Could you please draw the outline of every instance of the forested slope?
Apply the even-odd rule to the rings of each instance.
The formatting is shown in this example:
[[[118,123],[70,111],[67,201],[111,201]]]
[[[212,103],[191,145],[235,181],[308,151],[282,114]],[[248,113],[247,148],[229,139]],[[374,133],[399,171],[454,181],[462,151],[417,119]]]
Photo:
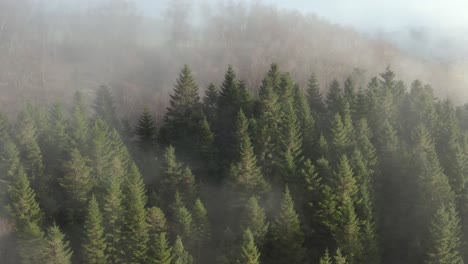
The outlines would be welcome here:
[[[456,107],[449,101],[435,98],[433,89],[418,80],[406,85],[390,69],[370,80],[366,88],[358,89],[353,78],[347,78],[344,83],[333,80],[324,96],[313,73],[306,85],[298,85],[291,75],[273,64],[263,79],[257,96],[249,92],[232,67],[228,68],[220,86],[210,85],[202,95],[189,66],[183,67],[172,91],[162,122],[155,122],[152,114],[157,106],[148,103],[138,120],[128,120],[116,114],[120,106],[115,104],[111,89],[101,86],[91,106],[78,91],[70,107],[59,102],[48,108],[27,102],[15,118],[0,117],[0,132],[1,258],[2,263],[284,263],[462,263],[468,239],[467,189],[468,165],[468,107]]]

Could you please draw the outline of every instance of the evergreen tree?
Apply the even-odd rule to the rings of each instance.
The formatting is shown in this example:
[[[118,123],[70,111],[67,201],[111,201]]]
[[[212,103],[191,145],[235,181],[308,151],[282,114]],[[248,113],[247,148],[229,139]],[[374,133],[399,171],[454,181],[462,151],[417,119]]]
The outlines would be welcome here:
[[[71,264],[72,252],[69,246],[69,242],[65,240],[65,235],[61,232],[59,227],[54,225],[48,229],[47,236],[45,239],[41,255],[43,260],[39,263],[62,264]]]
[[[319,264],[333,264],[331,257],[330,257],[328,249],[326,249],[325,254],[321,257],[320,262]]]
[[[309,106],[306,98],[302,90],[296,85],[295,94],[295,99],[294,103],[295,107],[295,111],[297,114],[298,123],[300,124],[301,132],[303,141],[302,144],[305,156],[309,158],[317,154],[314,150],[316,145],[317,139],[318,134],[315,128],[315,121]]]
[[[83,263],[96,264],[107,263],[107,257],[105,253],[106,247],[103,224],[103,219],[96,199],[93,195],[90,200],[86,220],[84,226],[84,238],[82,244],[82,259],[81,257]]]
[[[85,107],[81,92],[77,91],[74,97],[74,103],[69,124],[68,133],[70,136],[70,147],[73,148],[79,149],[82,154],[86,154],[89,149],[90,130],[88,122],[86,115]]]
[[[166,233],[162,231],[162,233],[156,236],[156,238],[154,246],[154,255],[150,255],[150,260],[149,258],[150,263],[163,264],[171,264],[173,259],[173,256],[171,252],[172,250],[166,237]]]
[[[103,198],[103,214],[106,244],[107,244],[106,250],[106,254],[108,257],[108,261],[112,263],[118,263],[122,262],[123,251],[122,246],[122,230],[124,213],[123,202],[123,195],[121,189],[121,183],[116,179],[112,179],[107,184],[105,192]]]
[[[184,249],[184,246],[182,240],[179,236],[177,236],[173,249],[173,255],[174,259],[173,260],[173,264],[189,264],[193,263],[193,259],[191,255]]]
[[[196,199],[193,211],[193,223],[194,241],[196,245],[197,249],[197,258],[200,258],[202,247],[208,243],[211,235],[210,232],[210,225],[207,214],[207,211],[200,199]]]
[[[116,129],[120,129],[120,124],[116,113],[116,109],[114,99],[110,89],[107,86],[103,85],[99,87],[96,93],[96,97],[94,103],[94,108],[97,119],[101,119],[109,126]]]
[[[347,264],[348,262],[345,256],[343,256],[340,249],[338,248],[336,252],[336,254],[334,258],[335,262],[335,264]]]
[[[194,235],[193,224],[193,216],[185,206],[183,202],[176,198],[175,204],[173,206],[174,233],[179,235],[184,243],[189,249],[192,248]]]
[[[271,228],[273,248],[271,254],[271,263],[301,263],[304,259],[305,250],[303,246],[304,242],[304,236],[302,232],[299,219],[294,208],[294,204],[288,188],[286,188],[282,198],[279,215],[276,218]]]
[[[262,248],[265,242],[266,235],[269,229],[269,225],[266,219],[266,215],[263,209],[259,204],[257,199],[255,197],[251,197],[248,201],[245,207],[244,212],[240,221],[242,227],[245,230],[249,229],[255,240],[258,247]]]
[[[343,93],[337,80],[335,78],[330,85],[329,91],[328,91],[326,99],[327,109],[331,116],[333,116],[337,113],[342,113],[343,106],[344,102]]]
[[[309,79],[308,81],[307,90],[307,97],[308,101],[311,111],[315,118],[318,122],[321,122],[323,117],[322,116],[326,111],[326,107],[323,101],[322,94],[321,94],[319,85],[316,79],[315,74],[312,74]]]
[[[59,179],[60,185],[63,189],[65,193],[67,202],[65,203],[71,221],[79,221],[83,214],[88,200],[88,196],[94,185],[91,177],[92,169],[88,165],[91,161],[80,154],[79,150],[73,149],[71,153],[71,159],[65,165],[65,174],[63,178]]]
[[[461,242],[460,236],[461,232],[460,221],[454,205],[443,206],[436,210],[436,212],[432,220],[430,227],[430,242],[431,242],[426,262],[431,264],[440,263],[451,263],[455,264],[460,263],[464,263],[460,250]]]
[[[135,134],[137,135],[140,148],[143,152],[148,152],[154,149],[154,145],[156,137],[156,128],[153,122],[152,116],[148,108],[145,108],[139,119],[135,130]]]
[[[147,255],[148,231],[148,225],[146,221],[146,211],[145,207],[147,200],[145,187],[141,176],[135,164],[132,164],[129,170],[129,174],[125,182],[124,189],[124,214],[123,218],[125,222],[122,231],[124,247],[127,263],[145,263]]]
[[[203,105],[204,113],[207,118],[207,119],[210,124],[214,124],[217,119],[218,105],[218,92],[214,84],[210,84],[207,89],[205,93],[205,97],[203,99]]]
[[[231,191],[236,194],[239,200],[238,203],[243,204],[252,195],[262,196],[266,193],[269,187],[264,179],[260,170],[257,166],[256,155],[255,157],[248,132],[248,125],[247,120],[243,112],[240,110],[238,117],[236,135],[236,142],[238,142],[237,148],[239,152],[239,160],[231,166],[230,177],[230,181]]]
[[[250,229],[246,229],[246,230],[243,236],[242,247],[241,245],[240,255],[238,258],[236,263],[241,264],[259,264],[260,262],[260,253],[257,248],[254,238],[254,237]]]

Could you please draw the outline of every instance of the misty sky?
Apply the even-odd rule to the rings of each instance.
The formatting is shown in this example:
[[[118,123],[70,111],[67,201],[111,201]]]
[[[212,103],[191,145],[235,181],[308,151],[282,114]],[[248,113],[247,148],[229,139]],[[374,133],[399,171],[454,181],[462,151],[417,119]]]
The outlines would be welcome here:
[[[325,18],[331,22],[348,26],[352,26],[361,31],[370,32],[377,30],[391,31],[398,30],[409,26],[413,27],[443,30],[447,30],[451,32],[468,32],[468,1],[464,0],[349,0],[264,0],[261,2],[291,9],[296,9],[305,13],[314,13],[321,17]],[[163,8],[168,0],[136,0],[147,14],[156,13]],[[222,0],[196,0],[194,1],[209,3],[216,3]],[[258,0],[241,0],[244,2],[252,2]]]

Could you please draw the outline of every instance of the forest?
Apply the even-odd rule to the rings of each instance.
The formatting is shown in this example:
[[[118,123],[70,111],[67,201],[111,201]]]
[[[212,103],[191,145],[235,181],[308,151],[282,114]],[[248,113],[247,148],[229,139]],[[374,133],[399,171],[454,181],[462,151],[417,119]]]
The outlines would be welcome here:
[[[149,263],[180,264],[203,263],[272,264],[311,263],[329,264],[360,263],[462,263],[468,252],[468,105],[459,106],[436,97],[431,86],[416,80],[409,84],[400,80],[390,67],[361,87],[353,77],[332,80],[323,96],[316,75],[311,74],[307,85],[299,85],[289,73],[273,63],[265,73],[257,94],[250,90],[231,65],[227,68],[221,84],[200,88],[190,67],[186,65],[180,71],[161,121],[154,119],[155,104],[141,105],[140,116],[130,120],[119,115],[112,87],[100,86],[93,98],[88,98],[79,91],[75,93],[72,104],[57,102],[48,106],[26,101],[16,116],[0,114],[0,218],[2,234],[0,238],[0,263]]]

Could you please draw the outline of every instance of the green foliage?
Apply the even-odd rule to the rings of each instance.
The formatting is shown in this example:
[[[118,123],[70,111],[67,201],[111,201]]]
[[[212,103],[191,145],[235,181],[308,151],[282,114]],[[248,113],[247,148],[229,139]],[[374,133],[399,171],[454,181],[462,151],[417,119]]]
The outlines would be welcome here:
[[[184,249],[184,246],[181,238],[178,236],[175,242],[173,249],[173,258],[174,256],[173,263],[176,264],[189,264],[193,263],[193,259],[191,255]]]
[[[47,235],[45,239],[41,254],[41,263],[60,264],[71,264],[72,252],[69,246],[69,242],[65,240],[65,235],[61,232],[59,227],[54,225],[48,229]]]
[[[99,87],[96,93],[96,96],[93,107],[97,118],[101,119],[111,127],[116,129],[120,129],[120,123],[117,117],[115,104],[113,96],[110,89],[106,86],[103,85]]]
[[[285,191],[284,191],[280,206],[280,211],[272,225],[271,229],[273,248],[271,254],[271,263],[301,263],[304,258],[305,250],[303,246],[304,242],[304,236],[301,229],[299,218],[294,208],[294,204],[289,189],[286,187]]]
[[[146,106],[138,121],[137,125],[135,129],[135,134],[137,135],[140,148],[143,152],[148,152],[154,149],[155,145],[156,134],[156,130],[151,113]]]
[[[259,264],[260,262],[260,253],[257,248],[254,238],[254,237],[250,229],[246,229],[246,231],[244,232],[242,244],[240,252],[240,256],[238,258],[236,263],[241,264]]]
[[[153,254],[150,254],[149,259],[150,263],[163,264],[171,264],[174,256],[172,254],[172,250],[166,237],[166,233],[162,232],[161,234],[157,235],[156,234],[156,239],[152,245],[151,246],[152,249],[154,249]]]
[[[244,230],[248,230],[253,236],[257,244],[260,248],[264,245],[265,241],[266,235],[269,229],[269,224],[266,219],[266,215],[264,209],[259,205],[258,201],[255,197],[251,197],[247,202],[242,217],[240,221],[242,226]]]
[[[84,226],[84,238],[82,244],[82,256],[81,258],[83,263],[96,264],[106,263],[107,259],[105,252],[106,248],[106,244],[104,234],[103,222],[103,218],[99,208],[98,202],[93,195],[89,203],[87,215],[86,220]]]

